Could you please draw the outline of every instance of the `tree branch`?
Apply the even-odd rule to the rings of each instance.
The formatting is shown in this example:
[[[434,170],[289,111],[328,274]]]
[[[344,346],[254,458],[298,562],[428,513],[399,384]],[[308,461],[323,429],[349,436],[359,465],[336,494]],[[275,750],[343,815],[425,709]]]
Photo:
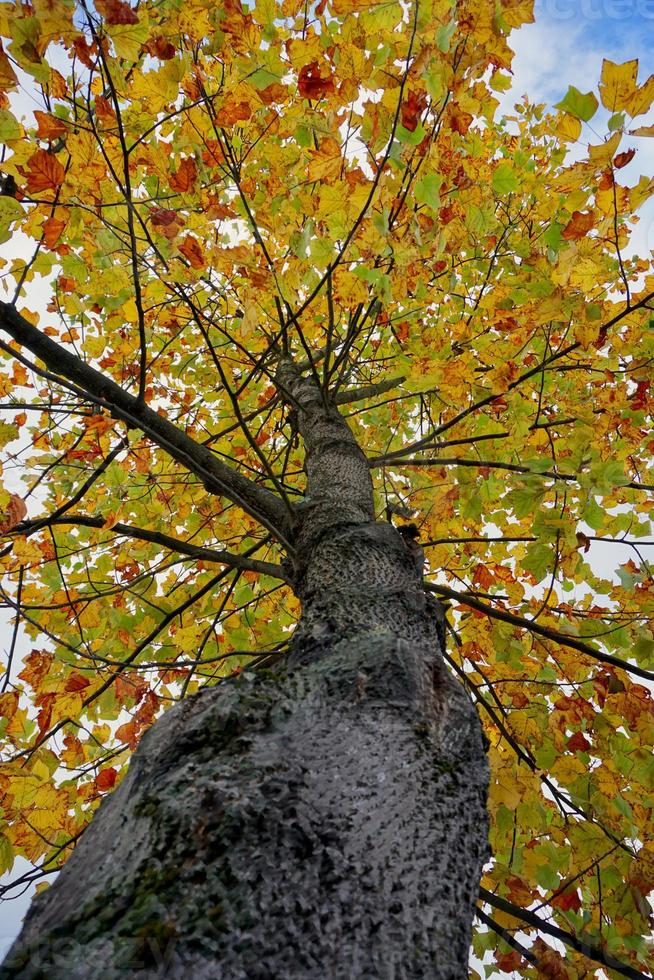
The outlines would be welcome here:
[[[130,427],[139,429],[158,446],[202,480],[209,492],[227,497],[265,527],[287,548],[291,551],[289,516],[283,503],[273,492],[260,486],[216,458],[211,451],[129,393],[105,375],[62,347],[20,315],[12,305],[0,301],[0,328],[45,363],[52,372],[77,385],[95,401],[106,407],[112,416],[123,421]]]
[[[506,611],[491,606],[469,595],[453,590],[448,587],[425,582],[426,589],[440,596],[445,597],[482,612],[490,617],[510,624],[553,641],[557,643],[577,650],[600,662],[615,666],[644,678],[650,681],[654,681],[654,672],[644,669],[612,655],[603,653],[584,641],[570,635],[562,633]]]
[[[252,571],[280,579],[286,582],[290,581],[282,566],[278,564],[249,558],[228,551],[198,546],[157,531],[152,531],[119,522],[105,529],[111,533],[157,544],[169,550],[185,555],[195,560],[216,563],[246,571]],[[12,528],[6,535],[24,534],[28,535],[44,526],[59,525],[69,525],[89,527],[105,528],[105,518],[78,514],[72,514],[65,517],[55,515],[51,518],[40,518],[33,521],[24,521]]]
[[[558,940],[587,957],[627,977],[637,980],[647,980],[647,975],[615,958],[598,946],[583,941],[573,934],[552,925],[532,912],[525,910],[481,887],[479,891],[481,899],[501,911]]]

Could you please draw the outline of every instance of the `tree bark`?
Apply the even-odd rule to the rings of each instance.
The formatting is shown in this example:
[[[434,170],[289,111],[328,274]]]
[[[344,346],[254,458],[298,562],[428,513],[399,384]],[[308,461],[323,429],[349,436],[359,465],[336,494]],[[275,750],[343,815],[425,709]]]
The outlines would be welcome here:
[[[422,587],[422,573],[400,534],[389,524],[376,521],[368,460],[335,407],[324,402],[321,390],[288,362],[280,366],[280,385],[295,407],[307,453],[307,497],[295,512],[291,577],[303,611],[286,664],[275,672],[248,672],[172,707],[144,736],[120,787],[104,803],[53,886],[35,900],[22,933],[0,971],[1,980],[111,980],[125,975],[202,980],[377,980],[452,980],[466,977],[471,926],[487,844],[486,796],[488,772],[479,722],[468,696],[442,665],[442,608]]]

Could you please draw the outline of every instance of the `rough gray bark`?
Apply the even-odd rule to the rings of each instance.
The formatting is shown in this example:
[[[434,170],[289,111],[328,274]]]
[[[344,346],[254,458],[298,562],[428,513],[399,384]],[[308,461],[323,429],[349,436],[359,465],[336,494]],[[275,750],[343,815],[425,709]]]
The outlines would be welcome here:
[[[336,408],[324,404],[320,390],[287,362],[280,369],[279,384],[296,407],[307,454],[307,498],[294,514],[292,576],[303,614],[286,665],[276,673],[248,673],[176,705],[144,736],[121,787],[107,799],[53,886],[35,901],[22,934],[0,972],[2,980],[111,980],[125,975],[200,980],[364,980],[412,978],[450,980],[466,977],[471,926],[482,863],[487,855],[486,793],[488,774],[478,718],[465,692],[446,670],[441,657],[442,613],[425,591],[414,558],[395,528],[375,520],[368,462]]]

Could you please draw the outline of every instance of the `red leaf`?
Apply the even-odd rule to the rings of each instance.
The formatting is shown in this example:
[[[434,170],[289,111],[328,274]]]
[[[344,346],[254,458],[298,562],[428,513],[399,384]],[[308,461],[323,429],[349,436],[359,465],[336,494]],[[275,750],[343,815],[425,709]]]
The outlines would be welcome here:
[[[591,748],[591,744],[585,737],[582,732],[577,732],[569,738],[567,744],[569,749],[574,752],[586,752]]]
[[[64,168],[55,155],[44,149],[39,149],[27,160],[27,169],[20,168],[27,180],[27,189],[30,194],[36,194],[49,189],[56,190],[63,182],[65,175]]]
[[[175,210],[157,208],[151,211],[150,216],[153,225],[157,227],[167,227],[174,223],[178,220],[178,215]]]
[[[108,25],[131,25],[139,23],[138,17],[135,11],[126,3],[121,0],[96,0],[95,6],[102,15]]]
[[[635,148],[631,148],[617,155],[614,159],[614,166],[616,169],[620,169],[626,166],[633,158],[636,152]]]
[[[581,907],[582,903],[580,896],[576,890],[567,890],[562,893],[554,897],[550,901],[550,905],[565,911],[571,910],[576,911]]]
[[[401,110],[401,122],[404,128],[412,132],[416,129],[421,115],[427,103],[427,98],[425,92],[411,92],[405,102],[402,103]]]
[[[73,48],[77,57],[82,63],[86,67],[90,69],[94,69],[94,61],[92,56],[97,54],[97,48],[94,41],[90,46],[83,35],[78,36],[80,37],[75,37],[72,42]]]
[[[118,773],[116,769],[111,767],[100,772],[95,780],[95,786],[100,791],[107,791],[113,788],[116,782]]]
[[[578,240],[584,237],[594,224],[594,217],[592,212],[586,212],[574,211],[572,215],[571,219],[561,233],[561,237],[566,240]]]
[[[300,70],[298,78],[298,90],[301,96],[308,99],[315,100],[319,99],[329,94],[334,94],[334,84],[331,75],[323,78],[320,74],[320,69],[316,61],[304,66]]]

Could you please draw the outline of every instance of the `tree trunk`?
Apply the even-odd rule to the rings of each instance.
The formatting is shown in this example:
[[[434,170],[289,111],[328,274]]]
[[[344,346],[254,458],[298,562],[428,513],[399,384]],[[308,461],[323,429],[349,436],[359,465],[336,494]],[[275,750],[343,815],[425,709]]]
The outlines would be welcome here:
[[[307,452],[307,496],[295,515],[293,575],[303,614],[284,667],[276,672],[248,672],[177,704],[145,734],[120,787],[103,804],[53,886],[35,900],[22,933],[0,971],[2,980],[113,980],[132,970],[137,977],[194,980],[337,980],[466,977],[472,919],[482,865],[487,856],[486,794],[488,774],[479,722],[469,698],[444,667],[441,654],[442,610],[423,588],[421,569],[397,530],[375,520],[371,480],[365,457],[336,408],[324,404],[320,389],[288,363],[280,368],[280,385],[295,407]]]

